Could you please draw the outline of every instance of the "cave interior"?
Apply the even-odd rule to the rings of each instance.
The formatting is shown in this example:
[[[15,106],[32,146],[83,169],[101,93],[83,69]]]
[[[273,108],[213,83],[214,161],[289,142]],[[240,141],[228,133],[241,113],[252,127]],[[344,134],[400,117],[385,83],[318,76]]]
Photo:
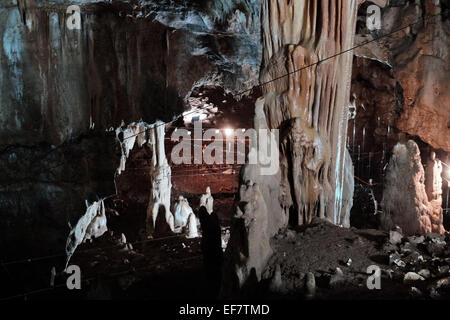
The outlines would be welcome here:
[[[8,0],[0,3],[0,248],[0,299],[216,299],[230,298],[343,299],[450,299],[450,89],[450,1],[423,0],[345,1],[259,0],[67,1]],[[263,148],[262,132],[278,132],[276,154],[267,155],[271,162],[276,156],[277,170],[269,175],[260,174],[267,163],[249,163],[254,153]],[[69,291],[70,265],[82,270],[81,286]],[[368,288],[368,268],[378,268],[383,288]],[[378,7],[382,25],[371,29],[367,15]],[[245,132],[258,133],[258,144]],[[182,142],[188,143],[181,153],[175,152]],[[206,163],[206,153],[218,161]]]

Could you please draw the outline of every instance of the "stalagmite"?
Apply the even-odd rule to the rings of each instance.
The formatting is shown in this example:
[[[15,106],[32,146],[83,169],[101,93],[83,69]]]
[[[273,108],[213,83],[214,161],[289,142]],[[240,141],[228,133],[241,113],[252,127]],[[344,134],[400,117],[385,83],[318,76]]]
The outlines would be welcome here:
[[[280,227],[286,226],[288,220],[285,212],[285,208],[282,207],[280,199],[281,195],[280,191],[281,171],[279,170],[273,175],[267,176],[261,175],[261,166],[258,162],[257,164],[248,164],[242,167],[240,174],[240,184],[245,186],[248,181],[252,181],[258,185],[259,191],[264,199],[268,214],[267,232],[271,236],[275,235],[278,231]],[[266,116],[264,112],[264,99],[261,98],[256,101],[255,105],[254,126],[257,131],[268,129],[267,124]],[[256,154],[257,154],[258,146],[253,139],[250,144],[249,158]]]
[[[431,152],[430,160],[427,163],[425,174],[425,182],[427,196],[429,201],[438,200],[442,201],[442,180],[441,176],[442,170],[442,165],[439,159],[436,159],[435,152]]]
[[[157,121],[149,130],[148,146],[152,149],[152,164],[150,168],[151,183],[151,187],[148,207],[147,210],[147,233],[152,234],[155,228],[157,216],[161,212],[165,212],[165,220],[173,232],[174,230],[174,219],[172,214],[170,211],[170,198],[172,185],[171,182],[171,170],[165,154],[164,139],[165,127],[164,123]],[[161,210],[162,207],[165,210]]]
[[[168,209],[170,205],[170,192],[171,188],[170,175],[170,168],[167,162],[164,151],[164,133],[165,127],[163,122],[159,121],[150,125],[143,122],[133,123],[124,128],[124,123],[120,127],[116,129],[116,137],[120,145],[121,151],[121,157],[119,166],[117,169],[116,174],[120,175],[126,168],[126,162],[131,151],[137,142],[138,147],[142,147],[147,140],[152,148],[153,154],[151,170],[152,182],[152,192],[149,205],[152,208],[153,226],[156,219],[157,213],[153,215],[155,207],[157,211],[160,205],[166,209],[166,221],[169,225],[170,229],[173,230],[174,226],[173,216]],[[105,209],[104,200],[100,200],[88,206],[86,212],[79,220],[76,225],[70,232],[66,244],[67,264],[78,245],[87,240],[99,237],[107,231],[107,219],[105,213]],[[149,137],[147,139],[147,131],[150,131]]]
[[[431,208],[430,217],[431,222],[432,226],[432,231],[438,233],[444,233],[443,220],[442,197],[442,164],[440,160],[436,158],[435,152],[431,152],[431,157],[427,164],[425,172],[425,186],[428,199]]]
[[[405,144],[399,143],[394,147],[392,156],[387,169],[386,179],[382,202],[383,213],[381,217],[382,226],[386,229],[391,229],[396,225],[400,226],[405,235],[422,234],[430,232],[442,233],[445,231],[442,225],[442,208],[437,207],[439,200],[428,201],[425,185],[425,174],[421,161],[419,148],[414,141],[410,140]],[[437,173],[433,169],[434,165],[428,170],[433,170],[433,175]]]
[[[201,196],[200,201],[200,206],[204,206],[209,214],[211,214],[213,211],[213,206],[214,198],[212,197],[210,188],[209,185],[206,189],[206,193]]]
[[[193,211],[188,202],[184,197],[180,195],[178,201],[175,206],[174,211],[174,224],[175,230],[180,231],[181,231],[181,229],[187,225],[189,216],[193,213]]]
[[[291,130],[286,132],[289,140],[299,135],[302,140],[290,141],[293,145],[287,153],[281,155],[285,158],[286,167],[281,178],[286,201],[283,205],[294,209],[299,217],[307,217],[299,220],[299,224],[308,221],[312,215],[324,216],[333,223],[339,224],[343,220],[344,179],[345,145],[349,99],[350,92],[349,88],[352,63],[352,52],[345,53],[321,63],[296,72],[299,69],[332,56],[353,46],[357,7],[360,1],[354,0],[341,2],[296,0],[288,2],[280,0],[266,0],[263,4],[263,21],[264,65],[259,77],[262,83],[289,73],[290,77],[284,77],[263,86],[264,100],[264,110],[269,128],[282,128],[286,122],[292,125]],[[301,192],[306,186],[310,187],[306,196]],[[281,140],[287,138],[281,134]],[[294,186],[290,188],[292,179]],[[295,191],[290,195],[290,189]]]
[[[194,213],[192,213],[189,215],[188,222],[188,235],[185,237],[190,238],[195,238],[199,237],[198,230],[198,224],[197,219]]]

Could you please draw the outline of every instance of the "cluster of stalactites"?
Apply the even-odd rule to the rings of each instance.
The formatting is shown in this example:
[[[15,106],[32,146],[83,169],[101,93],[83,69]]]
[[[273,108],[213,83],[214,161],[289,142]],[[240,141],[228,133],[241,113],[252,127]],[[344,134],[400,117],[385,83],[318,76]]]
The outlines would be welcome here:
[[[164,149],[164,145],[165,123],[158,121],[153,124],[148,124],[144,122],[132,123],[126,127],[122,126],[116,129],[116,137],[119,142],[121,149],[121,156],[119,168],[117,170],[117,174],[121,174],[126,168],[126,162],[129,156],[130,152],[136,144],[141,148],[146,142],[152,151],[152,169],[158,165],[163,166],[167,164],[167,160]]]

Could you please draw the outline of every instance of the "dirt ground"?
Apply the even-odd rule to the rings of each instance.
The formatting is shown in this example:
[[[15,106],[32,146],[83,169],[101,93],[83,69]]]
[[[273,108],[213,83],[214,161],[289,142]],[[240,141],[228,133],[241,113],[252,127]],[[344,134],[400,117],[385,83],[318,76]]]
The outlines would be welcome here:
[[[281,277],[283,284],[275,294],[266,292],[262,294],[277,297],[305,298],[305,273],[312,272],[315,276],[317,289],[314,299],[446,299],[450,298],[448,287],[441,287],[438,294],[432,290],[440,279],[447,279],[450,275],[447,268],[450,254],[449,247],[445,245],[441,254],[437,255],[430,254],[425,246],[426,240],[421,244],[413,247],[405,237],[400,244],[391,245],[388,232],[371,229],[361,230],[353,228],[342,228],[320,220],[316,220],[311,225],[293,230],[285,230],[281,232],[273,239],[271,244],[274,252],[263,275],[268,287],[273,277],[276,266],[280,265]],[[380,290],[369,290],[367,286],[368,277],[367,268],[375,265],[381,269]],[[430,270],[430,277],[422,281],[404,284],[404,275],[408,272],[418,272],[424,269]],[[406,266],[399,267],[389,260],[397,253]],[[416,292],[412,287],[418,289],[421,293]],[[342,273],[336,272],[336,268],[340,269]],[[420,254],[421,258],[413,259]]]
[[[292,229],[282,230],[270,241],[274,252],[263,275],[263,281],[247,291],[247,298],[280,299],[352,300],[371,299],[449,299],[449,265],[450,251],[448,245],[437,246],[450,240],[449,236],[426,235],[421,243],[415,244],[408,238],[402,238],[401,242],[392,245],[388,232],[370,229],[342,228],[320,220],[314,220],[311,225]],[[55,278],[55,285],[53,289],[27,295],[26,300],[57,299],[146,299],[209,300],[218,298],[210,294],[201,247],[201,238],[187,239],[184,235],[166,234],[159,238],[139,240],[138,236],[132,237],[124,243],[120,232],[110,230],[103,236],[93,242],[81,244],[69,263],[80,266],[82,273],[82,290],[68,290],[65,286],[67,275],[58,272]],[[15,277],[35,277],[39,274],[41,278],[33,286],[48,288],[52,263],[61,263],[60,259],[47,265],[44,271],[19,270]],[[377,265],[381,270],[381,290],[369,290],[367,286],[367,267]],[[420,281],[405,284],[404,279],[406,272],[418,272],[424,269],[430,270],[430,276]],[[307,272],[314,273],[316,288],[314,297],[308,297],[305,282]],[[274,276],[278,265],[281,272],[281,283],[274,289]],[[25,286],[22,291],[27,292],[34,288]],[[400,259],[405,264],[400,266],[396,265]],[[393,264],[393,256],[399,258]],[[343,273],[336,272],[338,267]],[[19,295],[16,299],[25,299]]]

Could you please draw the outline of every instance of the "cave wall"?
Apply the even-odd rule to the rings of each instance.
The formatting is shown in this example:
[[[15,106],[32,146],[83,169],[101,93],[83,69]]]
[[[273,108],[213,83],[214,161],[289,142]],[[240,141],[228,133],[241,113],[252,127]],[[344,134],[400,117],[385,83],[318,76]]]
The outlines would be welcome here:
[[[5,255],[27,255],[63,250],[68,221],[75,222],[85,211],[85,200],[92,201],[115,193],[114,178],[120,155],[112,132],[104,132],[125,123],[142,120],[151,124],[158,119],[167,121],[184,111],[187,98],[194,87],[204,85],[222,86],[227,92],[235,92],[252,87],[257,81],[261,57],[260,30],[259,20],[260,8],[258,1],[251,0],[203,1],[117,1],[110,3],[92,0],[64,1],[7,0],[0,3],[0,138],[1,158],[0,211],[3,231],[14,226],[19,239],[22,234],[23,250],[4,250]],[[66,25],[67,7],[73,4],[81,5],[81,30],[69,30]],[[1,232],[1,245],[6,248],[12,239],[11,233]],[[34,242],[32,252],[30,246],[38,237],[44,242]]]
[[[149,121],[158,118],[167,121],[182,111],[184,102],[194,86],[204,83],[220,84],[230,90],[238,91],[252,86],[250,79],[258,74],[260,61],[260,52],[258,24],[259,8],[253,2],[227,1],[203,7],[186,2],[187,7],[180,6],[181,1],[164,1],[157,5],[150,3],[136,8],[131,1],[119,1],[113,4],[93,3],[97,1],[80,1],[82,22],[81,30],[70,30],[65,26],[68,16],[65,11],[70,2],[37,1],[8,1],[0,9],[1,20],[0,31],[3,49],[0,56],[1,70],[1,90],[0,137],[4,143],[30,143],[41,141],[59,144],[67,139],[87,131],[92,122],[99,128],[117,127],[122,120],[128,123],[141,118]]]
[[[367,2],[360,6],[355,41],[357,45],[413,23],[415,24],[408,28],[356,49],[353,69],[351,93],[356,105],[356,118],[349,121],[348,144],[355,166],[355,175],[367,182],[373,178],[373,188],[377,201],[381,201],[389,162],[394,146],[399,142],[405,143],[410,139],[415,141],[419,147],[422,163],[428,163],[431,152],[435,152],[438,158],[448,164],[448,144],[450,137],[448,126],[450,108],[448,101],[448,84],[450,79],[448,54],[450,29],[448,1],[411,1],[399,0],[389,2],[381,11],[381,30],[369,31],[366,26],[367,7],[372,2]],[[444,181],[442,188],[445,196],[449,187]],[[445,197],[442,207],[448,206]],[[446,170],[443,170],[443,177],[446,178]],[[428,19],[423,23],[422,18]]]
[[[354,81],[352,92],[356,98],[358,107],[376,105],[375,120],[381,115],[382,129],[386,130],[388,125],[399,132],[418,137],[433,148],[450,152],[450,130],[449,126],[450,112],[450,95],[449,87],[450,73],[449,58],[450,38],[449,1],[420,0],[422,1],[391,1],[382,11],[381,22],[381,30],[369,31],[365,27],[365,6],[361,7],[359,14],[360,21],[356,37],[356,43],[362,43],[383,34],[387,34],[414,22],[412,26],[368,45],[359,48],[354,52],[358,59],[358,65],[362,68],[356,77],[364,81]],[[363,108],[357,108],[362,112],[368,114]],[[367,88],[361,91],[361,87]],[[361,60],[371,60],[366,62]]]

